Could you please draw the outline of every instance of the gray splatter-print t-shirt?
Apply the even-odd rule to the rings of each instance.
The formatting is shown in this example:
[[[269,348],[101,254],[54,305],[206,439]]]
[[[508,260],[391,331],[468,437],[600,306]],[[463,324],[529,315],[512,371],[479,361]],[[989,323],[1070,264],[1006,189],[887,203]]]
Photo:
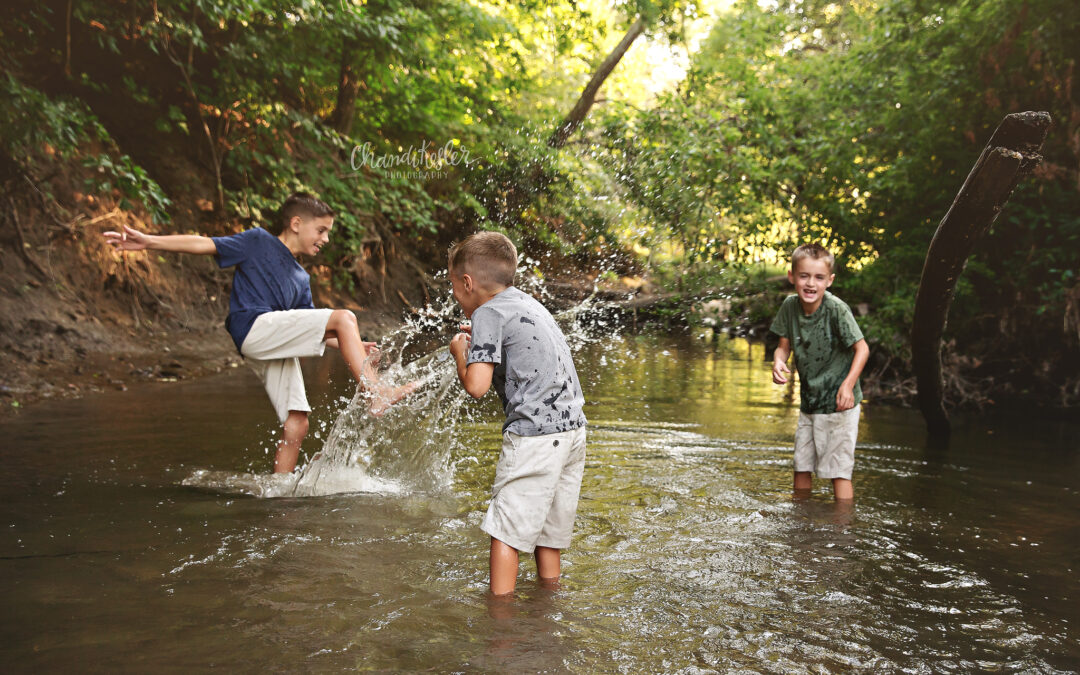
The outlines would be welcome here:
[[[476,309],[472,315],[472,337],[467,363],[494,363],[493,385],[503,404],[506,418],[502,429],[523,436],[536,436],[579,428],[587,424],[583,411],[584,397],[566,339],[552,316],[538,301],[514,287],[509,287]]]
[[[864,337],[848,305],[827,291],[821,305],[809,316],[804,314],[797,295],[787,296],[770,328],[771,332],[789,339],[800,379],[801,411],[808,414],[836,413],[836,398],[839,387],[850,371],[854,354],[852,346]],[[862,398],[861,386],[857,380],[852,392],[857,404]]]

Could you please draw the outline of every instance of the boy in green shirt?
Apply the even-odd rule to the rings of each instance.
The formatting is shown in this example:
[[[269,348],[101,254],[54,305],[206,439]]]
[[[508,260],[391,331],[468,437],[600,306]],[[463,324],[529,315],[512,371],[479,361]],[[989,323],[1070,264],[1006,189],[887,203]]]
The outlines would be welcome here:
[[[786,384],[791,371],[784,365],[793,351],[801,385],[800,415],[795,435],[794,488],[796,492],[808,493],[812,487],[811,472],[816,472],[819,478],[832,479],[835,500],[853,500],[852,474],[862,392],[858,380],[870,352],[849,306],[826,290],[834,281],[834,256],[819,244],[807,244],[794,249],[788,278],[797,293],[786,298],[770,328],[780,339],[774,357],[772,376],[775,384]]]

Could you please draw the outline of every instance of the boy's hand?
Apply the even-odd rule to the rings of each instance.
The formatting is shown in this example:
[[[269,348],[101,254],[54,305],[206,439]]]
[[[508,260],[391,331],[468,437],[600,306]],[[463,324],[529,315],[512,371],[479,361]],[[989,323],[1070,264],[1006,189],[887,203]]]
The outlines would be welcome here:
[[[124,225],[123,232],[107,231],[102,234],[112,246],[117,249],[123,251],[135,251],[144,250],[148,248],[150,244],[150,236]]]
[[[784,362],[780,361],[774,361],[774,366],[772,371],[773,383],[782,385],[787,383],[787,379],[784,374],[790,374],[790,371]]]
[[[836,398],[836,411],[840,412],[848,410],[854,407],[855,403],[853,393],[853,386],[849,386],[842,384],[839,389]]]
[[[449,348],[451,355],[460,363],[465,360],[465,354],[469,347],[470,341],[470,335],[465,332],[458,332],[452,339],[450,343]]]

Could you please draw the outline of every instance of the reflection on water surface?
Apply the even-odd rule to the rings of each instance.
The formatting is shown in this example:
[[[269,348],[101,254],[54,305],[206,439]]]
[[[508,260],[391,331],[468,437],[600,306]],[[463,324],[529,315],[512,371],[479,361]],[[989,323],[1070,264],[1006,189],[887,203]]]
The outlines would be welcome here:
[[[274,418],[256,381],[248,372],[40,407],[4,425],[9,478],[3,487],[3,591],[9,607],[3,618],[3,661],[11,670],[206,668],[277,671],[342,669],[674,672],[896,670],[936,672],[1076,670],[1080,666],[1077,555],[1080,472],[1076,426],[964,419],[949,451],[926,449],[916,413],[867,405],[860,430],[854,509],[836,508],[823,481],[808,502],[791,500],[790,447],[798,392],[772,385],[760,347],[738,341],[629,337],[583,346],[577,357],[588,402],[590,448],[574,547],[565,554],[563,588],[552,593],[535,585],[531,561],[515,604],[490,607],[485,596],[487,543],[479,526],[494,471],[500,417],[493,395],[455,426],[445,462],[450,474],[444,487],[295,499],[260,499],[179,485],[196,468],[232,473],[269,470]],[[307,373],[319,413],[312,426],[325,440],[348,382],[341,366],[322,361]]]

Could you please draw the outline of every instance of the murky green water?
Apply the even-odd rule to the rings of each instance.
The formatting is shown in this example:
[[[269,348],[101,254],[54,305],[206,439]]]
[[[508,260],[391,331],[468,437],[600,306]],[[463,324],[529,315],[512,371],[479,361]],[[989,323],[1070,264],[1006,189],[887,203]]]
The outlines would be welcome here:
[[[856,463],[856,506],[837,509],[823,483],[808,502],[792,502],[790,465],[797,393],[771,384],[760,347],[741,342],[635,337],[589,345],[576,356],[588,399],[589,455],[573,549],[565,553],[563,589],[552,593],[536,587],[531,561],[524,563],[517,602],[505,607],[486,602],[486,538],[479,528],[497,456],[499,410],[489,398],[480,417],[457,427],[449,488],[402,494],[357,494],[297,499],[259,499],[180,486],[195,467],[234,472],[269,469],[273,416],[254,377],[242,370],[223,376],[39,407],[1,427],[7,478],[0,487],[0,573],[5,605],[0,661],[10,670],[180,670],[215,667],[228,671],[435,670],[630,672],[815,672],[852,670],[936,672],[1077,670],[1080,666],[1080,445],[1077,426],[995,417],[963,420],[948,450],[925,448],[920,420],[912,411],[865,406]],[[326,433],[345,379],[339,365],[325,360],[307,372]]]

